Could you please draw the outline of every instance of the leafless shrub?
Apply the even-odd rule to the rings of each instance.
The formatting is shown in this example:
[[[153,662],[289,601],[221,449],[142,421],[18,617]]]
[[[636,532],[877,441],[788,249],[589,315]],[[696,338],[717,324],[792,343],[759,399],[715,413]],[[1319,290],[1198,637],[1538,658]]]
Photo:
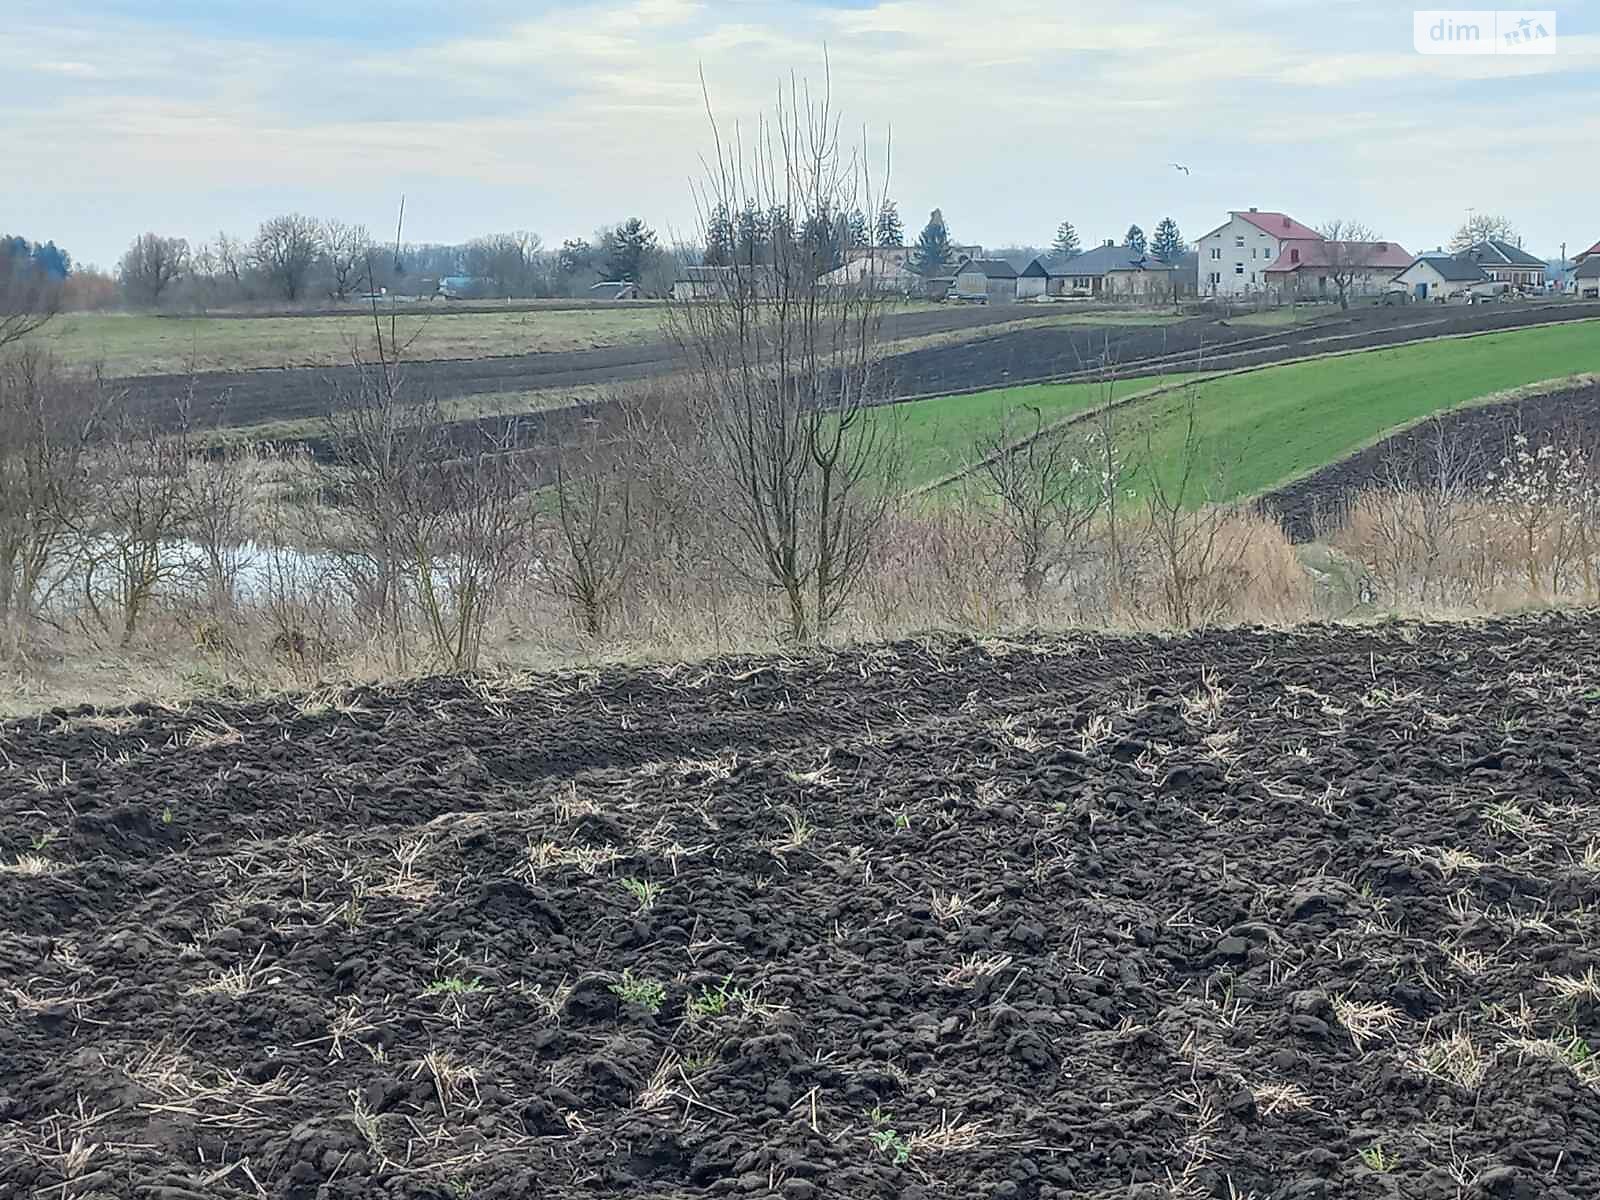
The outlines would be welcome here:
[[[188,481],[189,452],[185,437],[164,432],[155,421],[124,417],[107,441],[95,448],[89,471],[88,506],[77,529],[77,566],[84,612],[104,633],[115,635],[120,646],[128,646],[161,590],[177,586],[192,566],[179,541],[191,515]]]
[[[411,531],[417,589],[427,629],[438,661],[452,671],[472,670],[478,666],[484,629],[523,550],[519,477],[504,453],[482,448],[452,461],[429,463],[422,494],[411,497],[415,510],[406,527]]]
[[[37,349],[26,349],[0,361],[0,628],[15,634],[37,617],[46,594],[61,578],[61,561],[68,551],[69,535],[87,501],[87,477],[82,467],[85,452],[106,404],[100,381],[74,380],[62,374],[51,360]]]
[[[1424,603],[1444,599],[1446,565],[1458,558],[1466,531],[1466,507],[1483,475],[1478,449],[1435,418],[1420,446],[1408,454],[1396,449],[1385,458],[1377,487],[1356,501],[1372,527],[1370,567],[1392,596],[1411,596]]]
[[[759,578],[782,597],[788,636],[796,642],[824,640],[866,571],[872,546],[889,513],[894,456],[888,422],[870,411],[885,389],[879,366],[880,315],[887,298],[872,280],[840,281],[831,234],[838,216],[860,207],[873,223],[879,202],[864,157],[843,150],[828,87],[817,97],[793,84],[749,149],[723,143],[713,117],[716,153],[701,190],[702,213],[743,212],[747,204],[786,216],[769,234],[767,260],[743,259],[721,269],[705,297],[677,302],[669,309],[668,327],[690,362],[726,513]]]
[[[1044,429],[1042,412],[1028,407],[1034,429],[1018,443],[1011,414],[1004,419],[996,432],[980,438],[975,448],[981,485],[999,508],[1002,526],[1016,547],[1019,560],[1019,582],[1026,601],[1035,611],[1047,578],[1053,569],[1083,553],[1082,540],[1103,500],[1097,479],[1095,447]]]
[[[554,519],[549,551],[543,565],[558,594],[569,605],[583,633],[592,639],[601,637],[634,569],[635,499],[640,489],[629,457],[606,445],[596,424],[591,423],[575,437],[557,445],[554,462]]]
[[[1497,466],[1487,474],[1490,503],[1499,510],[1512,531],[1530,595],[1545,596],[1559,584],[1580,541],[1576,515],[1596,508],[1591,468],[1579,444],[1548,438],[1535,446],[1520,429],[1513,434]]]
[[[1144,500],[1146,528],[1155,553],[1160,613],[1167,624],[1179,628],[1203,628],[1221,620],[1248,585],[1249,577],[1243,544],[1227,536],[1234,513],[1225,507],[1208,502],[1214,480],[1196,424],[1196,395],[1190,388],[1184,403],[1184,439],[1172,474],[1156,469],[1154,447],[1148,447],[1147,489]]]

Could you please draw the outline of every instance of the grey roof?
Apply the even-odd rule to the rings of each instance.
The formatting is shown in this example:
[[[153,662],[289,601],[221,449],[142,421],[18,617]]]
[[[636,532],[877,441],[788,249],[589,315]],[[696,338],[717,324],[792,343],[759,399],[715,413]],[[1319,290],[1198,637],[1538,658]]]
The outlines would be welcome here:
[[[959,273],[980,272],[990,279],[1014,279],[1018,276],[1015,268],[1007,261],[999,260],[973,259],[962,265]]]
[[[1052,274],[1057,277],[1097,276],[1113,270],[1140,269],[1141,264],[1147,269],[1160,269],[1162,265],[1146,254],[1141,254],[1130,246],[1098,246],[1074,256],[1070,259],[1058,261],[1050,267]]]
[[[1573,270],[1572,277],[1579,279],[1600,279],[1600,253],[1588,257]]]
[[[1020,277],[1035,278],[1049,278],[1052,271],[1047,267],[1042,259],[1036,257],[1020,273]]]
[[[1490,239],[1470,247],[1465,254],[1480,262],[1493,266],[1508,265],[1523,267],[1547,267],[1545,261],[1525,251],[1521,248],[1499,239]]]
[[[1420,255],[1412,265],[1419,263],[1425,263],[1432,267],[1444,280],[1451,282],[1481,282],[1489,277],[1478,263],[1464,256],[1456,256],[1440,254],[1432,255]]]

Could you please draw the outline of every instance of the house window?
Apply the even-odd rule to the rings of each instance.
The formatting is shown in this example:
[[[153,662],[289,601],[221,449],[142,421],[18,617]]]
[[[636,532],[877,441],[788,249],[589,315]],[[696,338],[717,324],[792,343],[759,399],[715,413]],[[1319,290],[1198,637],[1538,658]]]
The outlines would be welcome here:
[[[1258,254],[1257,250],[1254,248],[1252,248],[1252,259],[1257,258]]]
[[[1241,276],[1244,274],[1244,264],[1238,261],[1235,265],[1235,274]]]
[[[1211,249],[1210,255],[1213,260],[1220,260],[1222,256],[1220,247],[1215,247]]]
[[[1256,272],[1252,271],[1250,274],[1250,281],[1252,284],[1256,282]]]
[[[1297,264],[1300,260],[1300,252],[1296,249],[1291,249],[1290,254],[1290,261]]]
[[[1237,236],[1235,240],[1236,248],[1243,248],[1245,244],[1245,240],[1243,236]]]

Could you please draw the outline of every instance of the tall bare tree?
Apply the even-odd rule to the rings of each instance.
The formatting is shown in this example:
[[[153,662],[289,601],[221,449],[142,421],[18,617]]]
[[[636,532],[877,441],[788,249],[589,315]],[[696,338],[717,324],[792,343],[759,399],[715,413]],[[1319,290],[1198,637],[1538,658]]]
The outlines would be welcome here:
[[[1514,225],[1507,217],[1497,214],[1474,212],[1458,227],[1448,246],[1453,253],[1459,253],[1490,239],[1519,243],[1520,237]]]
[[[1327,260],[1328,278],[1335,286],[1341,309],[1348,310],[1351,291],[1359,285],[1363,287],[1373,274],[1372,261],[1378,236],[1369,226],[1352,220],[1336,219],[1323,224],[1319,230],[1325,240],[1323,248]]]
[[[358,287],[364,274],[367,257],[373,248],[372,238],[365,225],[347,223],[336,219],[324,221],[320,227],[321,251],[327,268],[329,284],[335,299],[344,300]]]
[[[251,258],[262,274],[285,299],[292,302],[303,295],[318,257],[320,246],[318,223],[311,218],[296,213],[269,219],[260,226],[251,248]]]
[[[868,283],[850,283],[825,275],[824,251],[812,238],[773,237],[769,262],[738,261],[719,270],[719,282],[705,299],[676,302],[668,309],[668,327],[690,362],[728,516],[755,565],[755,574],[783,598],[788,633],[796,642],[825,641],[840,610],[859,582],[889,509],[896,458],[889,419],[872,408],[886,393],[880,363],[880,322],[886,298]],[[752,144],[724,142],[712,115],[715,157],[697,195],[703,227],[717,210],[782,212],[790,228],[802,229],[859,206],[871,225],[883,205],[864,154],[843,147],[827,83],[818,95],[792,81]]]
[[[87,474],[82,468],[84,454],[105,404],[99,381],[65,375],[38,349],[30,346],[0,361],[0,628],[17,632],[37,615],[41,601],[66,550],[67,539],[86,506]]]
[[[164,291],[187,271],[190,257],[188,242],[184,238],[166,237],[153,233],[145,233],[136,238],[119,262],[119,278],[128,297],[137,303],[158,304]]]

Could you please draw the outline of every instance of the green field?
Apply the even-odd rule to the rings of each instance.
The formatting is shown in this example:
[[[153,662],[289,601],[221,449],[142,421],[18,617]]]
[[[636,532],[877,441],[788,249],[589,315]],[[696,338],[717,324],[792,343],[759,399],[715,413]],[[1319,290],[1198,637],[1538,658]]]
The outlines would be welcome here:
[[[874,412],[874,418],[894,425],[905,461],[907,487],[917,487],[959,472],[976,458],[978,440],[992,437],[1011,413],[1011,435],[1021,437],[1035,429],[1034,408],[1045,425],[1061,421],[1110,401],[1122,401],[1140,392],[1205,376],[1175,375],[1160,379],[1121,380],[1110,383],[1084,383],[1021,386],[897,405]]]
[[[371,315],[256,317],[187,317],[110,313],[66,314],[47,324],[34,338],[69,366],[100,365],[109,376],[179,373],[194,370],[237,370],[268,367],[333,365],[350,361],[352,342],[369,345],[373,335]],[[660,338],[661,309],[652,306],[495,312],[448,312],[398,316],[397,332],[411,359],[471,358],[545,351],[567,351],[652,342]]]
[[[1600,322],[1590,321],[1374,350],[1217,377],[1125,405],[1118,414],[1126,456],[1141,460],[1172,479],[1182,455],[1187,397],[1194,395],[1198,437],[1211,496],[1222,500],[1260,493],[1344,457],[1380,439],[1387,431],[1497,392],[1576,373],[1600,371]],[[968,461],[974,438],[998,429],[1007,412],[1032,404],[1055,420],[1092,409],[1102,401],[1102,384],[1021,387],[901,405],[909,476],[915,483],[938,479]],[[1140,380],[1119,384],[1119,396],[1150,389],[1158,381]]]

